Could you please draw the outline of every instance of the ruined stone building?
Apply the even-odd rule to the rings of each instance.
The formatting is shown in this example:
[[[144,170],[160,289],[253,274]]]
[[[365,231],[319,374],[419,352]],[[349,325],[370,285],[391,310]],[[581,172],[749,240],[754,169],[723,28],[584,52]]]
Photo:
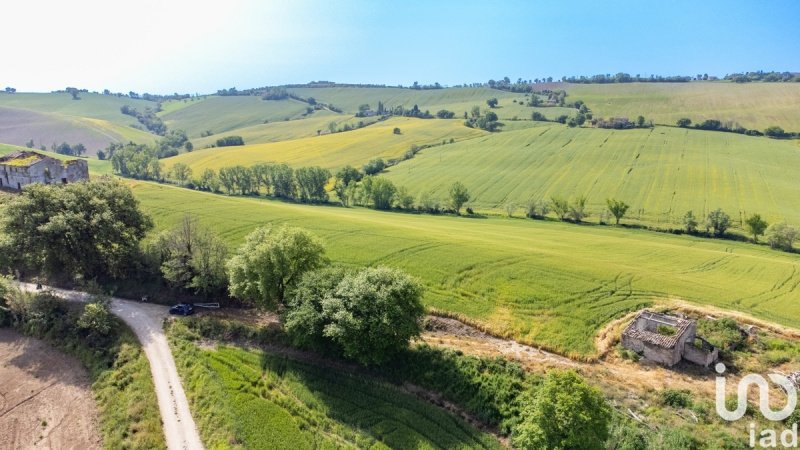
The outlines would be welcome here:
[[[697,326],[696,321],[645,310],[638,314],[623,332],[621,339],[623,347],[642,354],[644,358],[669,367],[673,366],[682,360],[686,360],[707,367],[718,359],[718,349],[701,337],[697,336]]]
[[[34,183],[47,184],[66,184],[89,179],[87,160],[79,159],[64,161],[30,151],[19,151],[0,157],[0,188],[19,190],[26,185]]]

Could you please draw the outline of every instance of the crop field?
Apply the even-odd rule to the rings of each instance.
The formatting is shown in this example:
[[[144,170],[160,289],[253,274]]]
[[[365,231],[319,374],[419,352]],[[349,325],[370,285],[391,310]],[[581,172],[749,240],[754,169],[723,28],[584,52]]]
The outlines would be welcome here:
[[[179,162],[189,164],[196,174],[207,168],[218,169],[225,166],[243,165],[247,166],[260,162],[284,162],[294,166],[310,166],[314,165],[334,169],[349,165],[360,167],[371,159],[379,157],[388,158],[399,158],[413,145],[435,144],[452,139],[458,141],[484,135],[483,131],[466,127],[458,120],[429,120],[405,118],[394,118],[357,130],[273,143],[197,150],[164,160],[166,169]],[[393,134],[394,127],[401,128],[401,134]]]
[[[453,145],[426,149],[413,158],[389,169],[386,176],[398,185],[406,186],[417,198],[422,192],[432,191],[444,202],[449,186],[456,181],[464,182],[474,198],[468,205],[481,210],[502,209],[507,202],[523,207],[529,199],[549,200],[551,196],[572,197],[587,195],[592,220],[596,222],[608,198],[618,198],[630,204],[629,218],[648,223],[679,224],[686,211],[693,210],[700,218],[718,207],[728,212],[737,227],[747,214],[759,213],[771,222],[784,220],[800,226],[800,198],[796,194],[800,184],[800,141],[787,141],[725,133],[662,127],[651,129],[619,130],[569,128],[563,125],[542,123],[533,128],[503,132]]]
[[[596,116],[626,116],[632,118],[642,115],[658,124],[674,125],[679,118],[687,117],[696,123],[708,119],[715,119],[737,123],[746,128],[762,130],[775,124],[789,131],[800,131],[800,112],[797,107],[800,102],[800,83],[761,83],[692,82],[688,83],[636,83],[614,84],[565,84],[560,87],[568,92],[567,101],[584,100]]]
[[[789,326],[800,327],[800,257],[749,244],[592,225],[577,225],[554,222],[498,218],[479,219],[381,212],[359,208],[307,206],[260,199],[222,196],[144,182],[130,182],[145,211],[152,215],[159,231],[174,226],[186,212],[195,215],[219,234],[234,250],[256,226],[285,224],[307,228],[324,239],[331,260],[352,265],[386,265],[400,268],[419,278],[425,287],[424,303],[429,307],[448,311],[484,325],[495,332],[573,356],[586,357],[596,354],[593,339],[598,330],[611,320],[641,307],[675,298],[737,310]]]
[[[174,107],[169,111],[160,116],[170,129],[183,129],[191,139],[202,137],[201,133],[209,131],[213,134],[223,135],[236,129],[271,122],[282,121],[297,118],[306,112],[308,104],[294,100],[266,101],[257,96],[211,96],[201,100],[193,102],[189,101],[179,108]]]
[[[502,448],[497,440],[490,435],[478,431],[459,419],[393,387],[367,379],[280,358],[258,351],[225,346],[198,350],[193,343],[172,344],[179,361],[185,361],[184,378],[191,389],[202,386],[204,394],[193,399],[193,409],[202,422],[214,423],[214,429],[202,426],[206,447],[228,446],[232,442],[219,442],[222,429],[232,435],[236,442],[249,449],[288,448],[298,449],[351,447],[383,449],[392,448],[423,449],[446,448]],[[215,401],[212,409],[208,410],[198,403],[210,395]]]

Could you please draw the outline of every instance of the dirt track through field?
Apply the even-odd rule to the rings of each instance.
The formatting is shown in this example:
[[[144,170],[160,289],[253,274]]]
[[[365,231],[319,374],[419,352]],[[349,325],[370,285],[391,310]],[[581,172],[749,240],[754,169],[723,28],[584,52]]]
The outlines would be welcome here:
[[[97,410],[91,393],[89,376],[79,361],[60,352],[42,341],[24,336],[10,329],[0,329],[0,421],[0,449],[69,449],[92,450],[102,448],[98,427]]]
[[[202,449],[203,445],[190,411],[188,402],[178,374],[173,357],[163,330],[163,321],[168,315],[168,310],[165,306],[136,302],[128,300],[112,298],[112,312],[130,326],[141,343],[150,364],[165,435],[167,446],[170,450],[184,449],[189,450]],[[67,300],[85,302],[89,300],[89,296],[82,292],[48,288],[55,294]],[[19,284],[22,289],[35,292],[35,286],[31,284]]]

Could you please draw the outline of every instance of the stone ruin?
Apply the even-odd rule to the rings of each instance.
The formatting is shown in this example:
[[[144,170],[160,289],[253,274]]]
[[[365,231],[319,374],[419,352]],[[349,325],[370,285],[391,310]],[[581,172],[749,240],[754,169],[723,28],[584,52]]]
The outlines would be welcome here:
[[[42,184],[65,184],[89,180],[88,163],[85,159],[77,159],[64,161],[31,151],[19,151],[0,157],[0,188],[15,190],[20,190],[26,185],[37,183]]]
[[[646,359],[666,366],[671,367],[684,360],[703,366],[708,367],[718,359],[719,350],[701,337],[697,336],[697,325],[696,321],[645,310],[639,313],[636,317],[625,329],[622,334],[621,340],[623,347],[641,354]]]

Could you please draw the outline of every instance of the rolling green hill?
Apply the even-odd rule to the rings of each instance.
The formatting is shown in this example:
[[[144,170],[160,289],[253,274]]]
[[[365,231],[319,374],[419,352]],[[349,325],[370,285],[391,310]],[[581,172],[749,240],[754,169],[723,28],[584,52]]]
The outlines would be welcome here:
[[[197,150],[164,160],[167,170],[178,162],[187,164],[198,174],[205,168],[218,169],[225,166],[243,165],[247,166],[260,162],[285,162],[295,166],[309,166],[316,165],[332,169],[339,168],[349,164],[359,168],[371,159],[379,157],[388,158],[399,158],[413,145],[436,144],[453,139],[458,141],[484,135],[484,131],[464,127],[460,120],[394,118],[357,130],[273,143]],[[393,134],[394,127],[401,128],[401,134]]]
[[[37,148],[42,145],[50,148],[53,143],[58,144],[65,142],[72,144],[83,143],[87,148],[87,154],[92,155],[112,142],[121,142],[134,141],[140,143],[154,143],[157,137],[145,131],[132,128],[132,124],[138,126],[137,120],[120,112],[122,105],[130,105],[142,110],[147,106],[155,107],[155,103],[142,100],[87,93],[80,93],[81,100],[72,100],[71,94],[63,93],[35,94],[31,93],[16,93],[14,94],[0,94],[0,142],[17,145],[23,145],[32,139]]]
[[[503,132],[451,145],[424,150],[415,157],[389,169],[385,176],[397,184],[405,186],[417,197],[424,192],[432,191],[442,200],[446,199],[449,186],[456,181],[462,181],[474,196],[469,205],[482,210],[503,209],[508,202],[523,207],[529,199],[548,200],[553,196],[567,197],[588,196],[592,222],[598,220],[608,198],[622,199],[631,205],[629,217],[649,223],[679,224],[686,211],[691,210],[701,217],[718,207],[727,211],[738,225],[743,216],[758,212],[771,221],[785,220],[800,225],[800,198],[796,194],[800,177],[800,141],[785,141],[726,133],[659,127],[652,129],[617,130],[569,128],[563,125],[541,123],[533,128]]]
[[[686,83],[635,83],[613,84],[566,84],[560,86],[568,92],[567,101],[584,100],[597,116],[624,116],[632,118],[642,115],[658,124],[674,125],[679,118],[687,117],[697,123],[707,119],[715,119],[737,123],[746,128],[762,130],[775,124],[789,131],[800,131],[800,111],[797,107],[800,102],[800,83],[764,83],[690,82]]]
[[[202,100],[197,101],[177,102],[180,107],[173,105],[161,116],[167,125],[169,129],[183,129],[191,139],[202,137],[201,133],[208,131],[216,135],[235,134],[234,130],[255,125],[298,118],[307,111],[308,104],[294,100],[272,101],[265,101],[257,96],[210,96]]]
[[[173,226],[187,213],[196,215],[235,249],[256,226],[285,224],[307,228],[322,237],[332,261],[356,265],[386,265],[400,268],[421,279],[426,288],[424,301],[427,306],[449,311],[488,326],[491,330],[571,355],[586,357],[595,354],[594,336],[601,327],[631,310],[675,298],[747,312],[784,325],[800,327],[800,257],[749,244],[610,227],[500,218],[478,219],[380,212],[358,208],[321,207],[203,193],[165,185],[134,181],[129,182],[145,211],[152,215],[159,231]]]

